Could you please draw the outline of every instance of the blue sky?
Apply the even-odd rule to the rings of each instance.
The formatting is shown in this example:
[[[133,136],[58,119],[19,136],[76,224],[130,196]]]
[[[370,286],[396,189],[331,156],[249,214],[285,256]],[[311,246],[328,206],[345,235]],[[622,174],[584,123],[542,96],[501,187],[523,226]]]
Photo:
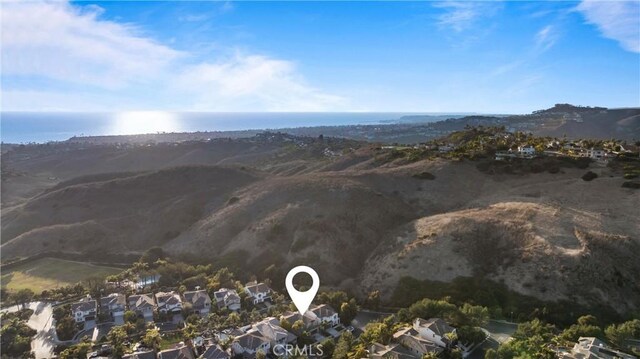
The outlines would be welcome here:
[[[4,110],[28,111],[120,111],[143,110],[215,111],[369,111],[525,113],[561,102],[612,107],[640,106],[640,2],[480,2],[266,2],[71,2],[20,1],[2,4],[2,106]]]

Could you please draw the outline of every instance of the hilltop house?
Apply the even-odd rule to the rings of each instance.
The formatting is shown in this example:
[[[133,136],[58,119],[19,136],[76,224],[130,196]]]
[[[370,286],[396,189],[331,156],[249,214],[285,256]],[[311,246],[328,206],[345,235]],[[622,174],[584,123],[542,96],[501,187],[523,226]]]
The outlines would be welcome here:
[[[233,311],[238,311],[241,307],[241,301],[240,297],[236,291],[232,289],[222,288],[214,293],[214,298],[219,309],[226,308]]]
[[[266,300],[270,300],[271,289],[267,285],[263,283],[258,283],[254,281],[246,284],[244,289],[247,294],[252,300],[254,304],[262,303]]]
[[[190,304],[191,308],[195,314],[200,314],[198,315],[204,316],[208,314],[212,303],[211,299],[205,290],[198,290],[194,291],[188,291],[183,294],[185,302]]]
[[[321,323],[328,324],[333,327],[334,327],[340,324],[340,320],[337,312],[330,306],[326,304],[322,304],[314,307],[309,310],[319,318]]]
[[[600,160],[604,159],[607,155],[605,150],[601,149],[590,148],[590,149],[583,150],[580,154],[581,157],[588,157],[593,159]]]
[[[525,146],[518,146],[518,154],[519,154],[524,157],[531,157],[535,156],[536,152],[535,148],[533,146],[529,145]]]
[[[429,340],[444,348],[448,347],[451,343],[447,335],[455,333],[455,328],[451,327],[443,320],[439,318],[432,318],[428,320],[417,318],[413,323],[413,328],[419,333],[421,337]]]
[[[156,308],[156,305],[153,298],[151,294],[141,294],[139,295],[132,295],[128,297],[128,301],[129,309],[135,312],[139,315],[143,317],[147,321],[153,321],[153,313]]]
[[[255,358],[256,352],[261,351],[266,354],[268,354],[271,347],[268,339],[262,336],[260,332],[256,331],[251,331],[235,338],[232,343],[231,348],[234,355],[241,355],[247,358]]]
[[[124,324],[123,319],[124,314],[126,307],[126,298],[124,294],[118,293],[113,293],[100,299],[100,310],[103,315],[107,315],[118,325]]]
[[[627,354],[611,348],[604,342],[594,337],[580,337],[578,341],[571,350],[571,353],[567,353],[562,356],[562,358],[571,359],[589,359],[593,358],[602,359],[637,359],[637,357],[632,355]]]
[[[182,309],[182,301],[179,294],[174,291],[169,292],[159,292],[155,294],[155,297],[158,308],[158,311],[165,313],[179,313]]]
[[[89,320],[95,320],[97,311],[97,301],[88,296],[77,302],[71,304],[71,313],[77,323],[83,323]]]

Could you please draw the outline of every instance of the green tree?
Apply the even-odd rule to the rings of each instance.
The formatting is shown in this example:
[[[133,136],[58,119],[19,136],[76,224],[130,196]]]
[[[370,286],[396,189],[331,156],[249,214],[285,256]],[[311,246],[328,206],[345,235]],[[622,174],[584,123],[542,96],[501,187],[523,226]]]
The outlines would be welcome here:
[[[85,338],[79,343],[71,346],[62,351],[59,356],[60,359],[82,359],[86,358],[92,347],[91,341],[87,338]]]
[[[58,320],[56,324],[56,332],[59,340],[68,340],[72,339],[76,332],[76,322],[72,317],[67,315]]]
[[[107,340],[110,342],[113,348],[113,355],[117,358],[121,358],[124,353],[124,344],[128,337],[126,330],[123,326],[116,326],[111,329],[107,336]]]
[[[152,348],[156,351],[160,349],[161,337],[159,332],[158,329],[151,329],[147,330],[144,336],[141,341],[144,346],[148,348]]]
[[[484,359],[498,359],[498,352],[494,349],[492,348],[490,348],[485,352]]]
[[[340,321],[345,325],[349,325],[356,316],[358,311],[358,307],[355,299],[352,299],[347,302],[342,303],[340,307],[339,312]]]
[[[11,296],[11,297],[16,304],[17,305],[21,305],[23,309],[25,309],[27,304],[32,301],[35,294],[34,293],[31,289],[25,288],[26,289],[21,289]]]
[[[635,319],[630,321],[625,322],[618,325],[611,325],[605,329],[605,334],[607,338],[611,343],[620,348],[626,348],[628,345],[627,340],[633,338],[640,338],[640,319]]]
[[[138,316],[136,312],[134,311],[128,310],[124,313],[123,317],[124,321],[128,323],[135,324],[138,318]]]
[[[331,358],[333,355],[336,345],[333,339],[331,338],[325,338],[319,345],[321,346],[323,353],[323,357],[326,358]]]
[[[340,337],[336,345],[332,358],[335,359],[348,359],[348,354],[353,346],[354,338],[351,332],[345,330]]]

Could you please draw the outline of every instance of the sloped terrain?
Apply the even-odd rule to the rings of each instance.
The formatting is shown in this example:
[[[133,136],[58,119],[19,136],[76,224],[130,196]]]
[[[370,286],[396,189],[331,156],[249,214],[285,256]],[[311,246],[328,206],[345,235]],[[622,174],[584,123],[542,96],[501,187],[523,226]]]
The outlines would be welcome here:
[[[556,173],[521,173],[481,172],[476,161],[383,159],[373,147],[349,148],[342,157],[326,157],[314,150],[295,150],[290,146],[243,144],[232,143],[231,147],[196,145],[162,147],[157,155],[145,147],[108,153],[95,149],[82,156],[44,154],[37,166],[16,158],[3,163],[3,171],[23,172],[27,178],[35,173],[53,173],[57,179],[50,185],[2,210],[2,260],[53,250],[80,253],[140,253],[152,246],[160,246],[178,257],[208,262],[236,255],[248,273],[259,273],[272,264],[283,270],[301,262],[317,269],[325,284],[365,293],[376,288],[387,297],[402,276],[448,282],[460,276],[476,276],[504,282],[510,289],[545,300],[568,299],[587,304],[616,304],[616,310],[625,311],[640,308],[637,255],[640,251],[640,192],[622,186],[622,174],[595,162],[588,168],[599,176],[590,182],[580,179],[588,169],[562,166]],[[143,162],[148,168],[134,171]]]

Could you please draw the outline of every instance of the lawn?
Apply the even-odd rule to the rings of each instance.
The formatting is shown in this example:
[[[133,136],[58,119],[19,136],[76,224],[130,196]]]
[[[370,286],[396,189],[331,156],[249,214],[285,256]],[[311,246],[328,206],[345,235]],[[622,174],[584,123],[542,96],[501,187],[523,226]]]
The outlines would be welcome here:
[[[121,272],[121,269],[109,267],[92,265],[91,264],[52,258],[43,258],[31,262],[25,263],[5,272],[4,270],[1,277],[1,284],[3,289],[7,289],[13,291],[25,288],[32,289],[35,293],[40,293],[41,291],[76,283],[90,277],[103,277]]]

